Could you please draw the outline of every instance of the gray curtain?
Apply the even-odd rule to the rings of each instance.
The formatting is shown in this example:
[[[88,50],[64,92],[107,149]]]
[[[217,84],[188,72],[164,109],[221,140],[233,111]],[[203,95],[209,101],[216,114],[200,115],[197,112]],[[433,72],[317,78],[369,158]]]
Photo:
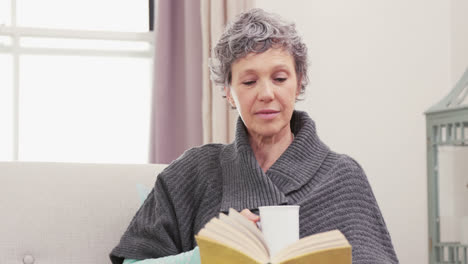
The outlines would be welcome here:
[[[188,148],[202,144],[202,112],[201,108],[202,92],[202,43],[200,9],[200,0],[158,0],[155,28],[155,37],[154,81],[153,86],[149,163],[169,163],[178,157]]]

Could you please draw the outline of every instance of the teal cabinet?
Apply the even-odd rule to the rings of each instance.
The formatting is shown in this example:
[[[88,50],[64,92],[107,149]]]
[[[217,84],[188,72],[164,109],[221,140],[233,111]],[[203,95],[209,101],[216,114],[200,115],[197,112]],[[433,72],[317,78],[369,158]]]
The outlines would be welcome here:
[[[427,161],[428,210],[428,223],[429,239],[428,243],[429,251],[429,264],[444,263],[461,263],[468,264],[468,245],[464,244],[459,241],[441,241],[441,225],[440,206],[445,206],[440,204],[439,189],[439,181],[445,176],[440,174],[439,159],[439,155],[438,151],[441,146],[453,146],[468,147],[468,68],[462,77],[448,95],[425,112],[426,118]],[[464,205],[468,207],[468,200]],[[468,193],[468,185],[466,190]]]

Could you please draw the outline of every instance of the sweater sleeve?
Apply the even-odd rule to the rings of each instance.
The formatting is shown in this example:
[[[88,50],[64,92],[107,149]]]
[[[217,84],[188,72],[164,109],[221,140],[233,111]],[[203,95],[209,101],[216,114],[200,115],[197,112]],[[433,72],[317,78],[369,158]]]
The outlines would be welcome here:
[[[353,263],[366,264],[392,264],[399,263],[392,244],[391,238],[376,199],[363,169],[357,162],[349,158],[341,172],[342,172],[341,182],[342,186],[346,186],[347,192],[342,192],[347,204],[345,211],[347,216],[342,218],[345,220],[342,226],[345,235],[351,244],[353,253]],[[344,193],[352,193],[355,195],[349,196]]]
[[[175,255],[182,252],[179,232],[174,205],[169,193],[164,177],[159,174],[154,187],[143,204],[137,212],[117,246],[112,251],[110,255],[112,263],[117,264],[121,264],[125,258],[132,259],[141,259],[158,258],[171,255]]]

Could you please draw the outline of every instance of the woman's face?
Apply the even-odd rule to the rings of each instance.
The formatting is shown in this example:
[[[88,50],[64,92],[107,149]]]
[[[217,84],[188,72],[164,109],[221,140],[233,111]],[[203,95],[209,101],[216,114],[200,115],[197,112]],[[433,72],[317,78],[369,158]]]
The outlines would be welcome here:
[[[227,97],[232,106],[236,107],[251,136],[269,137],[282,135],[290,130],[290,122],[296,99],[300,92],[300,88],[294,65],[294,59],[287,50],[279,48],[272,48],[262,53],[251,53],[233,63],[231,69],[232,75],[231,86],[225,89]]]

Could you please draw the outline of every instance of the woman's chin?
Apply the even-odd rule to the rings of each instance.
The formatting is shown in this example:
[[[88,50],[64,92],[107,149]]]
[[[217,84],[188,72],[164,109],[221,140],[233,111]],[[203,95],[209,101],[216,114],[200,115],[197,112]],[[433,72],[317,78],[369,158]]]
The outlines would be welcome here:
[[[271,125],[271,126],[266,125],[266,126],[263,127],[254,131],[253,131],[255,135],[267,138],[278,136],[280,135],[281,129],[276,126]]]

